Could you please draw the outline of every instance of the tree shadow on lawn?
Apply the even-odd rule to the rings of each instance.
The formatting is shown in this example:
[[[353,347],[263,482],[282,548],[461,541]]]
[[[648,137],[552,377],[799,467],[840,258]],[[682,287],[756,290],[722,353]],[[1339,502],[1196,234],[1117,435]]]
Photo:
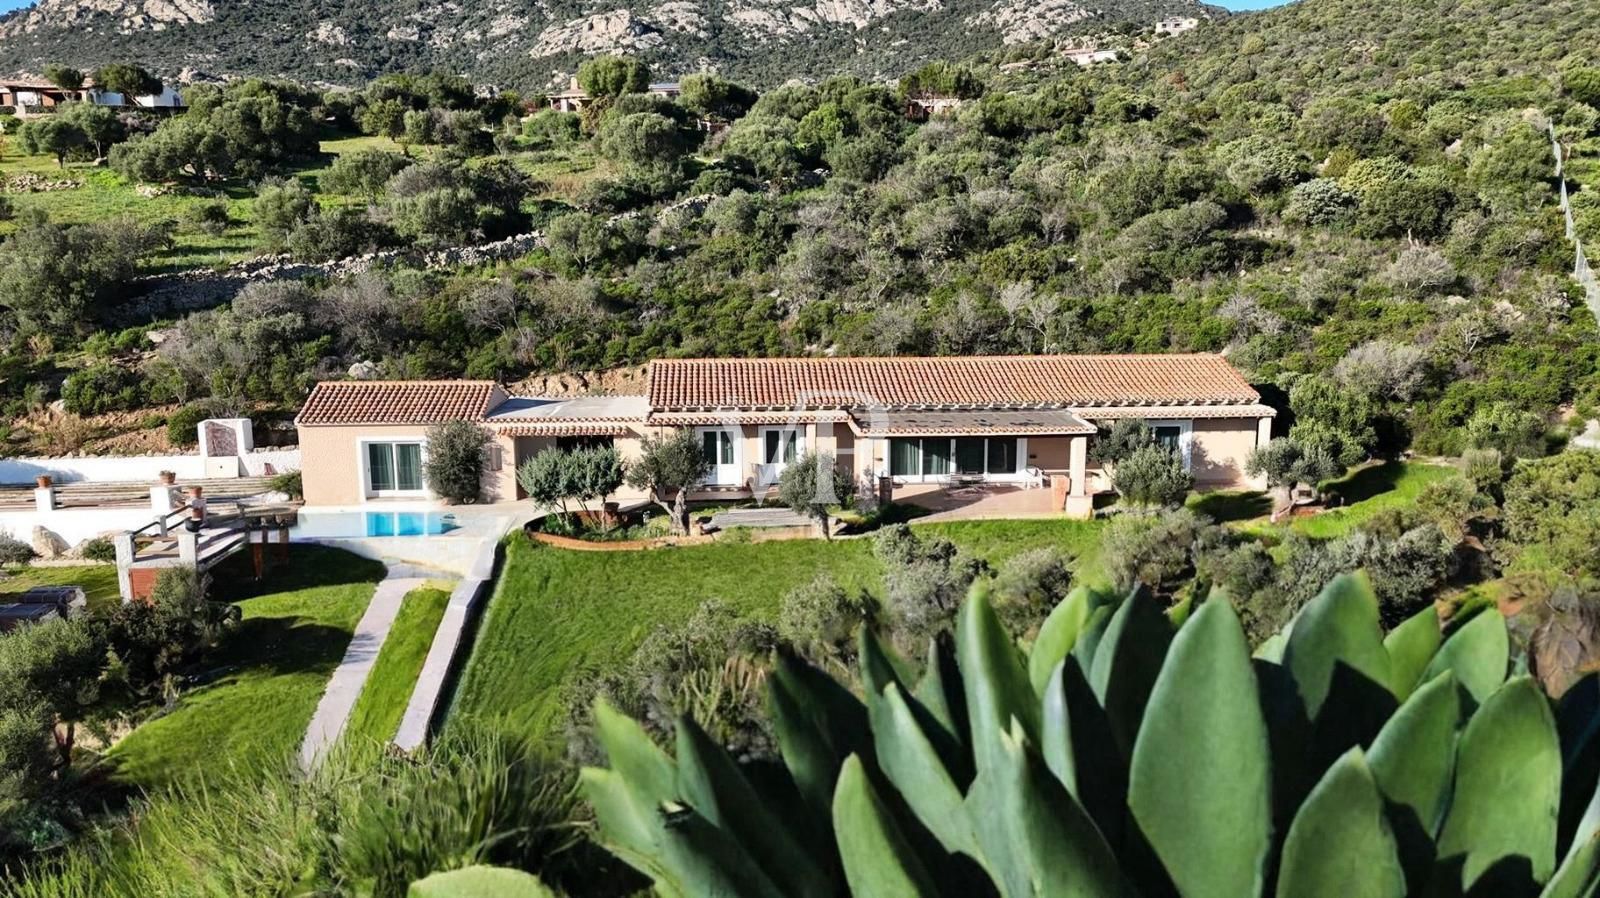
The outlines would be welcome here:
[[[1379,465],[1361,470],[1344,480],[1325,485],[1324,490],[1330,497],[1336,497],[1339,505],[1348,506],[1396,490],[1406,473],[1406,464],[1390,461]]]
[[[1266,516],[1272,511],[1272,500],[1267,494],[1259,492],[1213,492],[1194,498],[1189,504],[1190,509],[1220,524],[1252,520]]]
[[[218,600],[234,602],[262,596],[293,592],[306,589],[365,583],[375,584],[385,577],[386,567],[380,562],[364,558],[339,549],[312,545],[291,545],[287,562],[279,560],[277,545],[267,545],[265,574],[260,581],[255,580],[252,552],[249,548],[225,560],[211,571],[213,597]]]

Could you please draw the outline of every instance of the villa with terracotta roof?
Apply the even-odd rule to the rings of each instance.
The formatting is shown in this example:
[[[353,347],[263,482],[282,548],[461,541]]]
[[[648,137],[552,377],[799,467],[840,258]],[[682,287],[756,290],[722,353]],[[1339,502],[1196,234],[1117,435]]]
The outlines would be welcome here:
[[[830,452],[869,488],[887,477],[900,487],[961,481],[1051,487],[1062,512],[1078,518],[1092,515],[1094,494],[1110,489],[1106,477],[1088,456],[1099,429],[1120,419],[1141,418],[1182,457],[1203,490],[1248,485],[1243,469],[1248,452],[1269,440],[1275,412],[1230,364],[1218,354],[1177,355],[735,359],[662,360],[651,364],[645,396],[517,397],[491,381],[323,382],[315,388],[298,415],[306,503],[315,506],[365,506],[371,503],[430,499],[422,474],[427,429],[455,418],[476,422],[494,434],[484,477],[485,502],[517,500],[516,465],[546,449],[603,443],[616,446],[625,459],[637,457],[643,438],[689,427],[699,433],[711,470],[695,500],[764,496],[788,464],[808,452]],[[645,497],[626,491],[613,497],[624,503]]]

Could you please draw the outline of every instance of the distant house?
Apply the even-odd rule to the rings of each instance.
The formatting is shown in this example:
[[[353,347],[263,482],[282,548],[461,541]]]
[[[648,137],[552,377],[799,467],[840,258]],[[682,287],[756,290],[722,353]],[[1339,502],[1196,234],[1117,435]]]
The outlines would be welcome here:
[[[915,121],[922,121],[934,117],[952,114],[964,104],[965,100],[960,97],[948,95],[907,96],[905,115]]]
[[[146,95],[133,97],[131,102],[124,94],[97,89],[91,83],[82,93],[85,101],[100,105],[122,108],[129,107],[158,110],[175,110],[184,108],[185,104],[180,93],[170,85],[164,86],[160,94]]]
[[[562,112],[580,112],[593,102],[593,98],[581,87],[576,76],[572,76],[566,90],[547,95],[547,104],[550,109]],[[670,81],[668,82],[656,82],[649,84],[645,92],[674,100],[682,94],[680,82]]]
[[[895,358],[703,359],[655,361],[650,369],[646,396],[595,396],[564,399],[515,397],[493,382],[321,382],[297,415],[306,505],[361,508],[377,501],[431,499],[423,475],[429,425],[462,418],[484,426],[495,439],[484,474],[483,495],[491,503],[518,499],[517,464],[549,448],[600,443],[615,446],[625,459],[637,458],[643,438],[691,428],[703,445],[710,475],[691,499],[740,498],[762,494],[796,458],[808,452],[831,452],[864,483],[941,484],[955,477],[999,484],[1050,483],[1063,497],[1058,511],[1077,518],[1092,515],[1094,494],[1109,487],[1104,472],[1090,461],[1089,449],[1102,426],[1123,418],[1145,418],[1158,439],[1179,454],[1202,488],[1230,488],[1250,483],[1243,470],[1247,455],[1270,438],[1274,411],[1229,363],[1219,355]],[[646,498],[626,489],[614,498],[627,502]]]
[[[1157,22],[1153,29],[1157,35],[1177,35],[1195,29],[1200,25],[1200,19],[1193,17],[1176,17]]]
[[[20,114],[49,113],[68,102],[83,102],[118,108],[135,108],[172,111],[184,108],[185,104],[179,91],[171,86],[164,86],[159,94],[134,97],[131,101],[121,93],[100,90],[89,81],[82,90],[66,91],[48,82],[36,81],[0,82],[0,107],[15,108]]]
[[[57,107],[78,98],[76,92],[68,93],[48,82],[38,81],[19,80],[0,82],[0,107],[14,108],[18,113],[25,114],[29,112],[52,111]]]
[[[1116,62],[1119,58],[1119,52],[1114,49],[1081,48],[1064,50],[1065,57],[1079,65],[1086,67],[1101,63]]]

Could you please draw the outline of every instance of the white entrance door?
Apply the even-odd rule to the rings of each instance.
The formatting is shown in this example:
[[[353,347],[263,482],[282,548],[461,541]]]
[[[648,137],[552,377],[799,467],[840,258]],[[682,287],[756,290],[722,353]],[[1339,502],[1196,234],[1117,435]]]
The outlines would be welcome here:
[[[794,428],[764,427],[760,431],[762,457],[759,470],[759,479],[762,485],[767,485],[778,481],[786,467],[797,460],[804,450],[804,436]]]
[[[711,468],[706,484],[717,486],[732,486],[741,484],[737,434],[723,429],[702,429],[701,433],[702,451]]]

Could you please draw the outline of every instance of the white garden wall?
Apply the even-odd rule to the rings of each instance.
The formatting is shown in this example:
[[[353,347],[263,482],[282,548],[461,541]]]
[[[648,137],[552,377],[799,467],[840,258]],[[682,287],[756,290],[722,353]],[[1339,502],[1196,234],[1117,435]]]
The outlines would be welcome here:
[[[148,505],[119,507],[58,509],[50,512],[16,510],[0,512],[0,530],[26,543],[32,543],[34,526],[42,526],[59,537],[70,546],[76,546],[83,541],[108,532],[136,529],[152,522],[155,516]]]
[[[239,470],[220,473],[208,465],[208,460],[197,454],[156,456],[56,458],[0,458],[0,484],[32,485],[38,475],[50,475],[58,483],[92,482],[107,483],[154,483],[162,471],[174,471],[180,482],[218,476],[263,476],[268,464],[278,473],[300,468],[300,453],[298,449],[253,451],[239,457]],[[219,459],[210,459],[211,466],[215,466]]]

